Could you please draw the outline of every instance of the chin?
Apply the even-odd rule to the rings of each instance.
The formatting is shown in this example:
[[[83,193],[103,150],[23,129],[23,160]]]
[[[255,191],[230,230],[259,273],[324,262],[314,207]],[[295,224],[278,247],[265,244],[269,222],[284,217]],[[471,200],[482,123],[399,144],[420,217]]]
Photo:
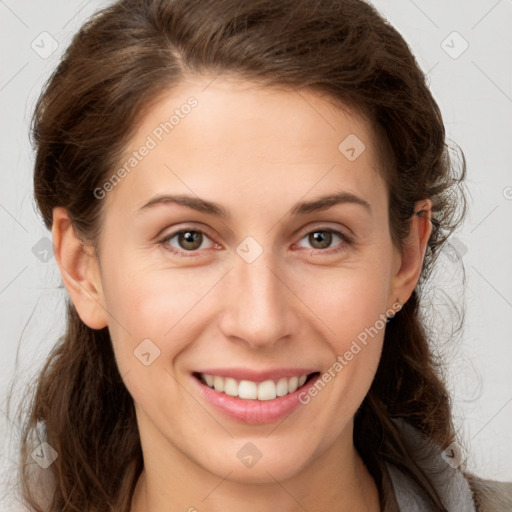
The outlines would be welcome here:
[[[215,458],[210,459],[207,465],[202,466],[209,472],[217,475],[221,478],[226,478],[231,481],[243,484],[275,484],[275,480],[282,481],[291,478],[304,469],[311,456],[305,453],[304,445],[300,443],[293,443],[292,447],[288,448],[282,445],[274,448],[262,448],[260,459],[255,448],[258,442],[247,441],[242,448],[233,449],[234,457],[228,459],[225,455],[221,455],[221,459],[215,465]],[[253,460],[244,460],[244,448],[246,453],[253,453]]]

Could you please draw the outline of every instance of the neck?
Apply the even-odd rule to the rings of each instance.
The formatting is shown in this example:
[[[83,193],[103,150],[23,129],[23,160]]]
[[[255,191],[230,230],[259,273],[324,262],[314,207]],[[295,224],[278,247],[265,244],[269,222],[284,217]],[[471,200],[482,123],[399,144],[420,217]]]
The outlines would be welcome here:
[[[269,472],[265,482],[251,483],[230,480],[229,475],[215,475],[198,465],[172,446],[163,453],[160,443],[153,442],[143,443],[145,467],[137,483],[132,502],[131,512],[167,512],[171,510],[220,512],[227,510],[243,510],[247,512],[259,512],[270,508],[286,512],[317,512],[328,510],[339,512],[380,512],[378,489],[352,442],[352,428],[332,444],[330,448],[290,477],[280,481]]]

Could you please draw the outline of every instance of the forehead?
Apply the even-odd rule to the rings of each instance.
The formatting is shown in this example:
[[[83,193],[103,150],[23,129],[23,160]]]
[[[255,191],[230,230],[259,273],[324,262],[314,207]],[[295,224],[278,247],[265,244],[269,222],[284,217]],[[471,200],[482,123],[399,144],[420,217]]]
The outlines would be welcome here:
[[[204,78],[186,81],[161,96],[144,114],[118,165],[127,171],[107,196],[109,203],[117,203],[128,212],[137,209],[155,193],[175,192],[193,194],[221,203],[238,201],[239,206],[264,208],[277,200],[285,204],[307,195],[344,190],[362,195],[369,203],[382,202],[385,185],[380,176],[373,132],[367,120],[350,109],[337,107],[314,91],[264,87],[241,80]]]

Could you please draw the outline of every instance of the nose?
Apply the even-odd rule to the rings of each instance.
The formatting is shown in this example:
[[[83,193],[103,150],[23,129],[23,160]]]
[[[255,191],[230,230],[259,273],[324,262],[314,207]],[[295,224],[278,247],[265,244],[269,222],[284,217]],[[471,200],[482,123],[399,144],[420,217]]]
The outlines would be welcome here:
[[[227,277],[224,284],[224,306],[220,323],[220,328],[226,337],[243,341],[253,348],[271,348],[280,341],[295,334],[298,323],[298,317],[295,310],[298,301],[294,297],[286,282],[286,277],[273,260],[272,255],[265,251],[255,261],[248,263],[236,255],[234,267]]]

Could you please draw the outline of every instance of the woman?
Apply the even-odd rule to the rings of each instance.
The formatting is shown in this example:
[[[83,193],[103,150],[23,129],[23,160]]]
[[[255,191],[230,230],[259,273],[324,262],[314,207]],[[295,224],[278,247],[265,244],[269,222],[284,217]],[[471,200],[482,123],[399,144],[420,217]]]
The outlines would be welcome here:
[[[512,502],[510,485],[482,481],[465,473],[452,427],[449,398],[429,347],[428,327],[420,315],[420,291],[444,243],[464,217],[464,163],[459,177],[450,161],[441,114],[405,41],[371,6],[359,0],[239,1],[124,0],[100,12],[79,31],[42,95],[34,115],[33,136],[37,152],[34,180],[36,200],[46,225],[52,232],[56,259],[69,294],[67,330],[41,373],[24,434],[22,458],[38,462],[21,467],[24,497],[34,510],[128,511],[209,510],[282,511],[509,510]]]

